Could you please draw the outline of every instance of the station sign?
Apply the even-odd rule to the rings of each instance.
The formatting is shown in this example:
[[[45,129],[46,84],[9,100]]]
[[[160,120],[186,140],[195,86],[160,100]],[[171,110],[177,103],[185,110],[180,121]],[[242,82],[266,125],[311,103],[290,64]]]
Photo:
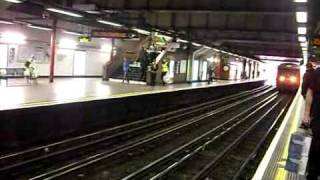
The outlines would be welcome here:
[[[96,30],[92,31],[92,37],[101,38],[110,38],[123,39],[136,38],[137,36],[138,35],[134,32],[128,31],[105,31]]]
[[[86,43],[91,42],[91,38],[87,36],[83,36],[79,37],[79,42],[84,43]]]

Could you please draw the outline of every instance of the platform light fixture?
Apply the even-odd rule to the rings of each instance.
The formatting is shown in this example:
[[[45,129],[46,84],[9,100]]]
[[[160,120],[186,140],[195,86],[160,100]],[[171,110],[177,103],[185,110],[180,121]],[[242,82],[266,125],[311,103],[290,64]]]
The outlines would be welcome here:
[[[13,3],[21,3],[25,1],[20,0],[5,0],[5,1]]]
[[[172,38],[172,37],[165,35],[157,33],[154,35],[160,38],[163,38],[167,40],[171,40]]]
[[[198,47],[202,46],[203,45],[193,42],[192,45]]]
[[[0,20],[0,24],[6,24],[11,25],[15,23],[8,21],[4,20]]]
[[[305,3],[309,1],[307,0],[294,0],[294,2],[299,3]]]
[[[298,27],[298,34],[302,35],[306,35],[307,32],[307,28],[305,27]]]
[[[133,28],[132,30],[138,32],[140,34],[146,35],[148,36],[152,33],[150,32],[149,31],[137,28]]]
[[[296,21],[299,23],[307,23],[307,18],[308,20],[307,15],[308,17],[307,13],[308,12],[296,12]]]
[[[299,42],[306,42],[306,40],[307,40],[305,36],[299,36],[298,39]]]
[[[45,27],[34,25],[29,24],[28,27],[41,30],[49,31],[53,30],[51,28]]]
[[[177,39],[177,42],[186,43],[190,42],[189,41],[181,39]]]
[[[83,15],[69,11],[63,10],[64,9],[52,8],[47,8],[46,10],[53,12],[62,14],[74,17],[80,17],[78,18],[83,17]]]
[[[110,25],[113,26],[120,27],[123,25],[116,23],[104,20],[98,19],[97,22],[104,24]]]
[[[77,36],[81,36],[84,34],[77,32],[75,32],[64,30],[63,33]]]
[[[300,43],[301,47],[307,47],[308,45],[308,43],[306,42],[302,42]]]

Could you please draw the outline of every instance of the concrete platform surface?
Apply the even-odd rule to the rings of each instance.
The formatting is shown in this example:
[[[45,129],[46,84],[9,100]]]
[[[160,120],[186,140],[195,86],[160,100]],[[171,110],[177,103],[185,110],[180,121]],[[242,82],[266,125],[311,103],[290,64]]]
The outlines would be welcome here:
[[[17,80],[14,82],[9,82],[16,80],[11,80],[7,83],[1,83],[0,90],[0,110],[23,108],[48,105],[82,101],[87,101],[101,99],[115,98],[139,95],[150,93],[157,93],[182,90],[186,89],[201,88],[239,83],[244,83],[249,81],[220,81],[212,82],[209,86],[206,82],[196,83],[177,84],[162,86],[149,86],[133,82],[129,84],[125,83],[121,83],[121,81],[113,80],[104,83],[100,78],[56,78],[54,83],[49,83],[47,78],[42,78],[38,80],[37,84],[27,84],[24,79]]]

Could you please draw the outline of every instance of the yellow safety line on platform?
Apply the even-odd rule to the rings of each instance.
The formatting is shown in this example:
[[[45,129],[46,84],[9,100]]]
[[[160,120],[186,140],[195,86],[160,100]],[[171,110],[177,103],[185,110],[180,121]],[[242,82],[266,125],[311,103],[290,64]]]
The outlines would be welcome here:
[[[296,102],[295,109],[293,117],[291,114],[289,118],[293,118],[292,123],[289,130],[289,135],[287,139],[285,147],[281,157],[281,161],[282,160],[284,161],[279,163],[284,163],[283,165],[285,165],[285,161],[287,159],[288,155],[288,149],[289,147],[291,134],[295,132],[298,128],[299,122],[301,117],[302,99],[301,97],[299,98],[297,104]],[[279,166],[281,167],[278,167],[276,174],[274,178],[276,180],[286,180],[288,175],[286,169],[285,171],[284,166]],[[300,97],[300,92],[299,95]]]
[[[282,123],[279,128],[270,145],[268,149],[258,167],[256,171],[252,180],[262,180],[269,163],[275,151],[279,141],[288,123],[290,117],[295,106],[300,95],[301,89],[299,89],[287,112],[286,116],[284,118]]]

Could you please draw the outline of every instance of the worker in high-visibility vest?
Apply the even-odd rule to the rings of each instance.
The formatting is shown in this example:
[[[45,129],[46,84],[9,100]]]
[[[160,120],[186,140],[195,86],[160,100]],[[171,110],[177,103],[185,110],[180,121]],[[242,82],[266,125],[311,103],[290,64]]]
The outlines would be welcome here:
[[[161,71],[161,76],[162,84],[165,85],[166,84],[164,80],[164,76],[168,73],[169,69],[168,61],[165,59],[162,60]]]

